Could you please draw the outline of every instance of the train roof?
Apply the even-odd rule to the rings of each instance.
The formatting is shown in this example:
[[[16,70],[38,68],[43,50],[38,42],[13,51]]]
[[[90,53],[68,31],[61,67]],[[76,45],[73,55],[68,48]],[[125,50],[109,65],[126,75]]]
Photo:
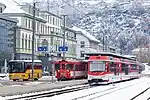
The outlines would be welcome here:
[[[32,62],[32,60],[11,60],[8,62]],[[34,60],[34,62],[43,62],[40,60]]]
[[[84,53],[85,55],[90,56],[112,56],[113,57],[127,59],[132,60],[136,60],[136,59],[122,55],[109,52],[100,52],[96,53]]]

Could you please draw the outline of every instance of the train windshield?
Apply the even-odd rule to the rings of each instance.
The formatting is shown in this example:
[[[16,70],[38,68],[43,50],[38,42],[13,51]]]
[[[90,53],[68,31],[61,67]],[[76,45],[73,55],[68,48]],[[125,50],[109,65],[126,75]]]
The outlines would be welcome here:
[[[55,64],[55,70],[60,70],[60,64]]]
[[[90,64],[90,71],[93,72],[104,72],[105,70],[105,62],[101,61],[92,61]]]
[[[66,69],[73,69],[73,64],[66,64]]]
[[[24,72],[25,68],[24,67],[24,62],[9,62],[8,65],[9,69],[9,73],[22,72]]]

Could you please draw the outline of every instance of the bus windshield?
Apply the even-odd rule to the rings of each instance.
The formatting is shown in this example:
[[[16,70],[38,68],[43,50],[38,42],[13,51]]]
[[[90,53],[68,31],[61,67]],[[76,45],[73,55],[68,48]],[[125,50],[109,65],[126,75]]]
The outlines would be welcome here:
[[[93,72],[104,72],[105,70],[105,62],[101,61],[92,61],[90,64],[90,71]]]
[[[20,72],[24,72],[24,66],[23,62],[9,62],[8,65],[9,69],[9,73]]]

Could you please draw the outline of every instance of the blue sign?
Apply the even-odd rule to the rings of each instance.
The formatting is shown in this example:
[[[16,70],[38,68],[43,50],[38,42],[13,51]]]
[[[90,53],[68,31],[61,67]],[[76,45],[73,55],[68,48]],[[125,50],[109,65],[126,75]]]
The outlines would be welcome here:
[[[61,51],[68,51],[68,47],[63,46],[58,48],[60,52]]]
[[[46,47],[38,47],[38,51],[48,51],[48,48]]]

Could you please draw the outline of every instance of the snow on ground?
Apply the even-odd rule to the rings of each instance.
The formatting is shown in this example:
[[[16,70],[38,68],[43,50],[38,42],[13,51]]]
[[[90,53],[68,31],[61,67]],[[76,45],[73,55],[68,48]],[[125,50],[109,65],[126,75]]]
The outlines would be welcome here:
[[[44,91],[40,92],[30,93],[21,95],[7,96],[3,98],[5,99],[10,99],[20,97],[24,97],[25,96],[38,94],[51,92],[56,91],[63,90],[67,89],[81,87],[86,85],[78,85],[76,86],[70,86],[63,88],[59,89],[55,89],[48,91]],[[0,98],[0,100],[1,100],[1,99]]]
[[[35,82],[37,81],[33,82],[24,83],[24,85],[36,85],[44,83],[42,82]]]
[[[8,74],[2,73],[0,73],[0,80],[9,80],[9,74],[7,73]]]
[[[74,92],[68,93],[63,94],[54,96],[53,97],[36,99],[37,100],[60,100],[60,97],[63,100],[68,100],[75,99],[79,98],[77,99],[87,100],[95,97],[96,96],[102,95],[101,96],[103,97],[94,98],[98,100],[99,100],[103,99],[101,100],[114,100],[114,98],[116,98],[115,100],[129,100],[133,95],[137,94],[143,90],[147,87],[150,86],[150,79],[148,78],[144,78],[143,76],[143,78],[130,81],[126,82],[124,82],[113,85],[99,86],[88,89],[78,91]],[[119,91],[115,91],[116,90],[117,90],[120,89]],[[114,90],[115,92],[113,92]],[[131,87],[128,87],[129,86]],[[126,88],[127,87],[129,88]],[[107,94],[109,95],[106,95]]]
[[[149,64],[147,63],[143,63],[145,67],[145,70],[141,72],[143,73],[141,74],[150,74],[150,66],[146,64]]]
[[[38,80],[52,80],[52,77],[53,77],[54,80],[58,80],[54,77],[56,76],[42,76],[43,77]]]

